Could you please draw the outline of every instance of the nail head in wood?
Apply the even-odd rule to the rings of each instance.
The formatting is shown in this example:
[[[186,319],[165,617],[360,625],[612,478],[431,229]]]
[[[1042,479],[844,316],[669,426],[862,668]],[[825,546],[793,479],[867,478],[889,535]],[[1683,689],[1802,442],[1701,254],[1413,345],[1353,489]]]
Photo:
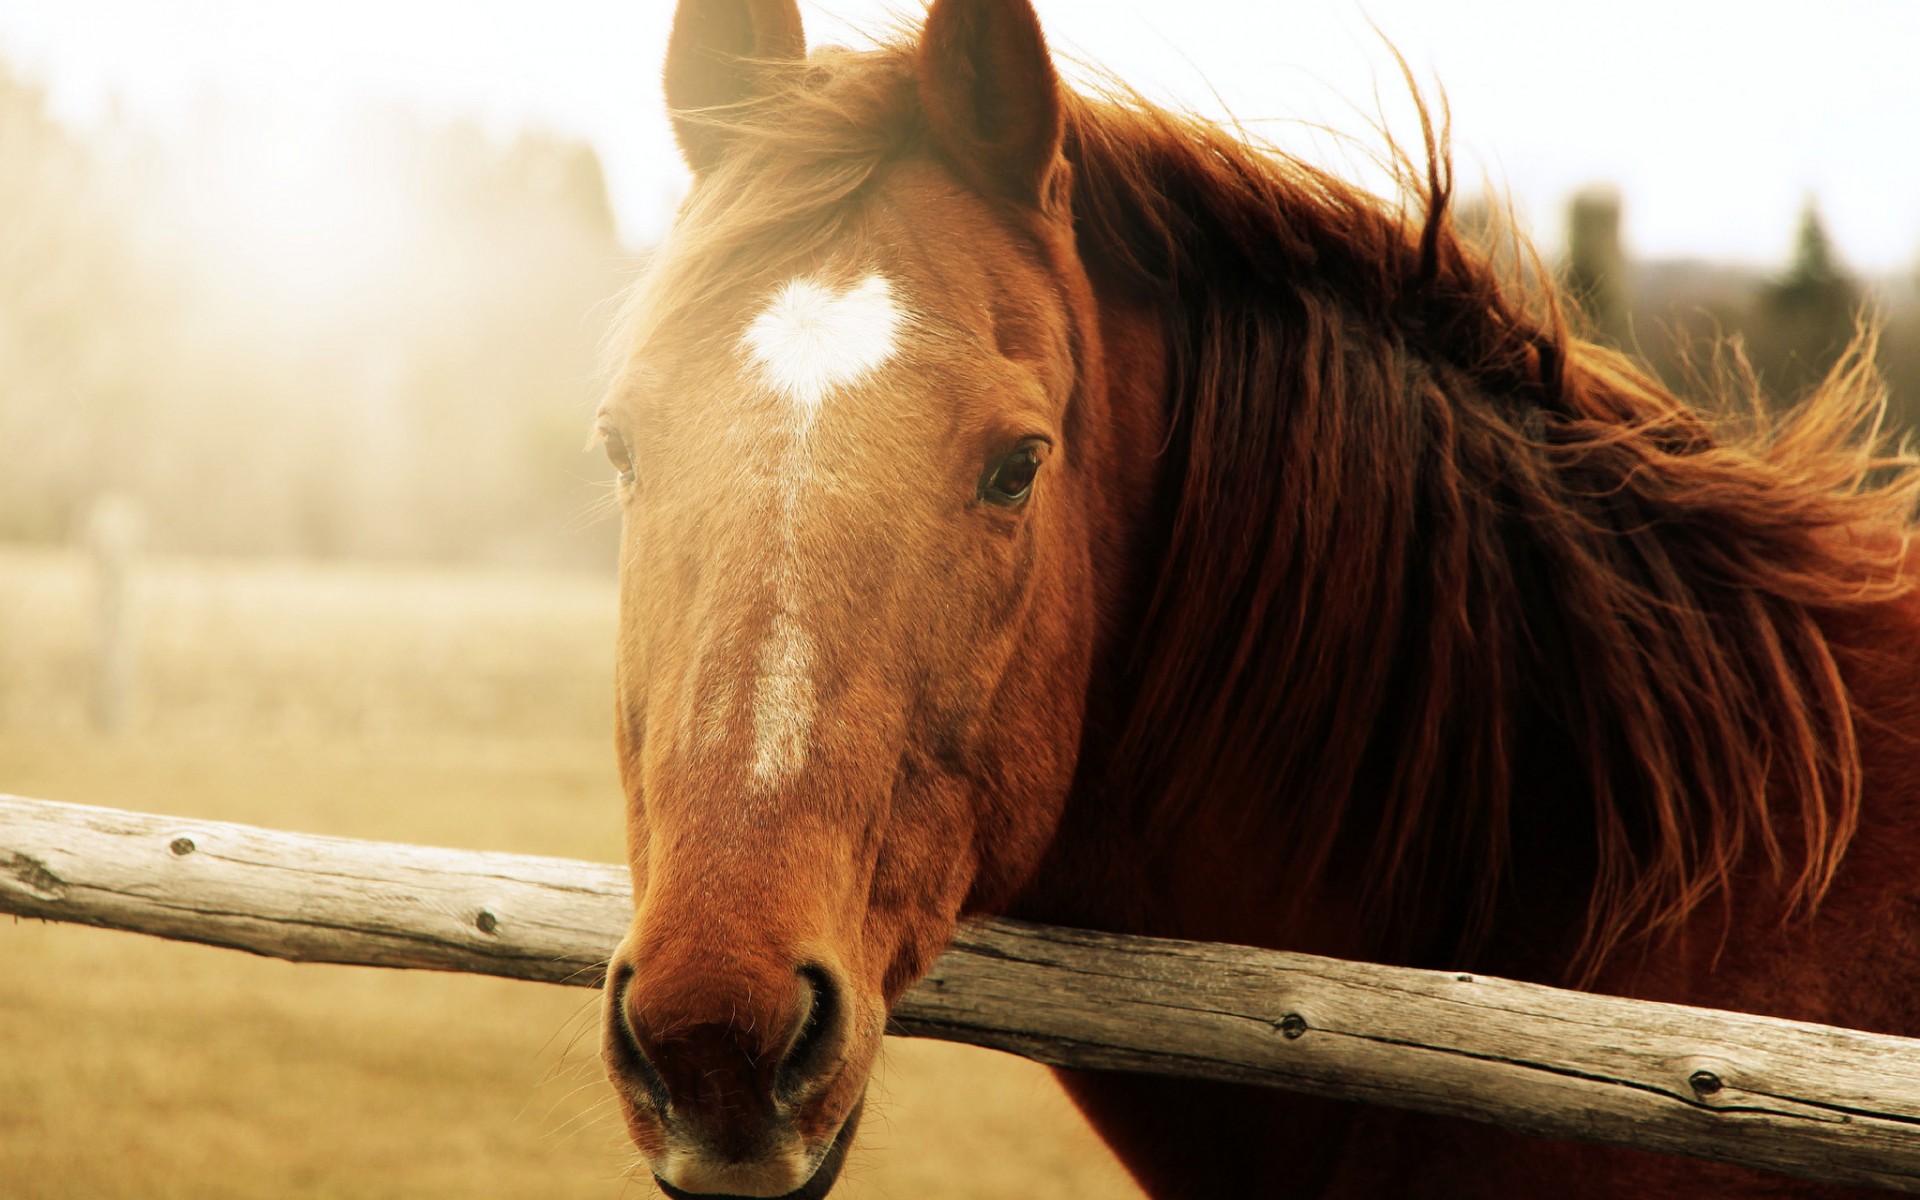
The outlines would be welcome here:
[[[475,920],[475,924],[479,931],[486,934],[494,934],[498,927],[498,918],[492,911],[483,909],[478,914]]]
[[[1289,1013],[1284,1016],[1279,1024],[1279,1028],[1283,1035],[1290,1039],[1297,1039],[1307,1030],[1308,1025],[1304,1017],[1297,1013]]]
[[[194,853],[197,848],[195,841],[190,836],[182,835],[172,839],[169,845],[171,852],[177,856],[184,856]]]

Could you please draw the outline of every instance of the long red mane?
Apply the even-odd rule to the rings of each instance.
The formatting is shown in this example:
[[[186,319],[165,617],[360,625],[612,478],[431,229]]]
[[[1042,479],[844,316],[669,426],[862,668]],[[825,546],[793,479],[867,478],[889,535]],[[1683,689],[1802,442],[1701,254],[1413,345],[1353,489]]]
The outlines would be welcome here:
[[[1146,793],[1159,820],[1178,821],[1200,804],[1241,804],[1245,831],[1280,849],[1274,866],[1305,891],[1331,870],[1360,872],[1365,920],[1394,952],[1416,959],[1459,955],[1535,886],[1564,886],[1568,866],[1588,889],[1582,942],[1562,967],[1582,978],[1627,937],[1676,925],[1713,896],[1731,899],[1736,867],[1757,845],[1793,908],[1817,903],[1849,845],[1862,793],[1854,710],[1821,618],[1901,593],[1920,474],[1878,436],[1884,398],[1865,337],[1825,384],[1784,419],[1768,420],[1738,379],[1713,414],[1687,406],[1629,360],[1575,337],[1549,291],[1505,278],[1454,228],[1447,154],[1427,125],[1427,167],[1409,193],[1413,214],[1197,120],[1135,102],[1079,101],[1070,106],[1069,143],[1085,254],[1110,283],[1164,298],[1175,353],[1162,572],[1138,644],[1137,691],[1113,778]]]

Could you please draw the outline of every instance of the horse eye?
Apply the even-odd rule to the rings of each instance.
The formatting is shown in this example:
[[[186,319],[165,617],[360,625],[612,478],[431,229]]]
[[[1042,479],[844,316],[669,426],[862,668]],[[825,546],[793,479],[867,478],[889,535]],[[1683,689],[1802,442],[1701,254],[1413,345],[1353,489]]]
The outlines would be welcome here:
[[[630,446],[622,434],[614,428],[603,426],[600,431],[602,441],[609,460],[615,469],[621,484],[631,484],[635,481],[636,473]]]
[[[981,477],[977,493],[981,500],[1005,508],[1017,507],[1027,499],[1040,466],[1045,443],[1039,439],[1027,439],[1005,454],[989,462]]]

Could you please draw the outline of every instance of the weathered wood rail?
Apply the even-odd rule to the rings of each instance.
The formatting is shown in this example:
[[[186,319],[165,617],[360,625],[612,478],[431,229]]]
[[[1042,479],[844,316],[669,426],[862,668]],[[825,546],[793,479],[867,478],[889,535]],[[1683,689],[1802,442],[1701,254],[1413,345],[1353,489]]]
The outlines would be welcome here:
[[[1484,977],[1360,964],[1303,955],[988,921],[966,926],[932,972],[897,1006],[897,1032],[995,1046],[1048,1064],[1230,1080],[1487,1121],[1541,1135],[1627,1145],[1737,1162],[1820,1179],[1920,1192],[1920,1041],[1762,1017],[1586,994]],[[606,864],[367,842],[0,796],[0,912],[146,933],[301,961],[437,969],[593,987],[629,916],[628,871]]]

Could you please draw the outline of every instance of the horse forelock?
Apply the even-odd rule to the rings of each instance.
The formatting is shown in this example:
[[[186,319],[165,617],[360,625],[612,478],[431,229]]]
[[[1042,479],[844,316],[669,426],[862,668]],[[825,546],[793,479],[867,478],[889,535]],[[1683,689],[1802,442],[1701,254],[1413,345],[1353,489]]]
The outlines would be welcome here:
[[[681,206],[672,227],[628,292],[607,346],[606,371],[617,381],[663,336],[676,329],[706,327],[711,309],[771,272],[798,274],[826,250],[845,256],[857,250],[862,239],[861,210],[875,175],[904,149],[912,135],[901,115],[915,112],[909,63],[903,48],[856,52],[829,48],[771,74],[765,95],[729,108],[681,116],[726,133],[731,151],[698,179]]]

